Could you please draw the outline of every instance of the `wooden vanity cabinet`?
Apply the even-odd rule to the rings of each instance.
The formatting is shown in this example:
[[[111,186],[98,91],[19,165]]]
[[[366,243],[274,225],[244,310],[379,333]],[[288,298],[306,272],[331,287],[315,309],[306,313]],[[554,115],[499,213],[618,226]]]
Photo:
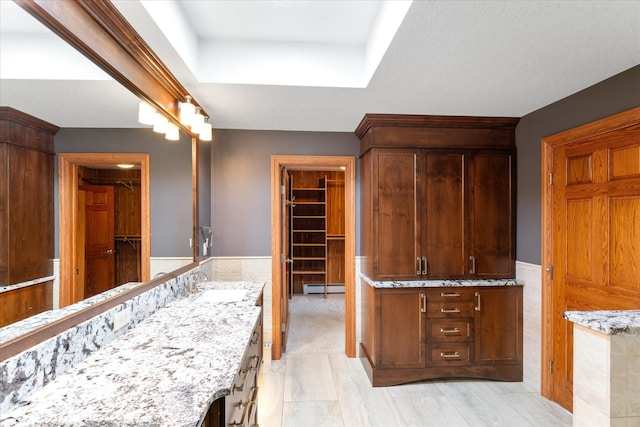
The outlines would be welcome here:
[[[373,386],[387,386],[418,380],[438,378],[479,378],[509,381],[522,381],[522,286],[413,288],[384,288],[376,289],[366,284],[363,288],[363,309],[367,313],[363,318],[363,341],[361,345],[361,359]]]
[[[258,379],[259,371],[262,361],[262,317],[260,316],[243,357],[239,368],[235,375],[233,384],[229,394],[214,401],[208,411],[201,425],[205,427],[212,427],[235,426],[242,427],[257,426],[258,402]]]
[[[403,280],[489,278],[512,278],[515,274],[515,147],[514,130],[518,119],[461,117],[378,115],[366,115],[356,132],[361,139],[363,206],[362,226],[363,272],[373,280]]]

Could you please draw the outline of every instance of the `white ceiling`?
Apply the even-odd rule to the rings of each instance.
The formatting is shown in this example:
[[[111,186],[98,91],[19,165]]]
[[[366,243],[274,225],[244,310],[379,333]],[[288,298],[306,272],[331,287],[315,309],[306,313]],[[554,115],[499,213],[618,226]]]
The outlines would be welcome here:
[[[327,1],[161,1],[119,0],[114,3],[209,114],[214,128],[332,131],[353,131],[365,113],[444,114],[451,115],[522,116],[632,67],[640,63],[640,7],[638,1],[415,1],[407,7],[403,2]],[[73,57],[75,52],[65,52],[65,47],[46,41],[48,59],[25,53],[20,61],[4,56],[44,45],[46,35],[32,29],[29,19],[16,18],[4,0],[0,2],[0,104],[16,107],[63,127],[136,127],[136,99],[90,64],[82,66],[88,77],[79,76],[78,56],[69,60],[67,71],[53,75],[61,58]],[[15,65],[31,63],[31,72],[15,71]],[[394,23],[400,25],[394,36]]]

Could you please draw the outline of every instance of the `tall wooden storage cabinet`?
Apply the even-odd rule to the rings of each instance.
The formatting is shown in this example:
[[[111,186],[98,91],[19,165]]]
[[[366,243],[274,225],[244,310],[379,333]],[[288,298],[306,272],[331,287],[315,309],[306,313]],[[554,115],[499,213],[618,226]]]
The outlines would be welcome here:
[[[512,278],[515,274],[515,129],[518,119],[436,116],[379,115],[365,115],[356,132],[361,141],[363,207],[362,212],[362,232],[363,272],[373,280],[467,279]]]
[[[0,286],[6,286],[42,278],[52,275],[52,260],[54,256],[53,172],[54,152],[54,136],[60,128],[9,107],[0,107]],[[0,294],[5,308],[1,323],[10,323],[51,308],[52,298],[52,281],[19,290]],[[11,292],[22,294],[11,302]]]

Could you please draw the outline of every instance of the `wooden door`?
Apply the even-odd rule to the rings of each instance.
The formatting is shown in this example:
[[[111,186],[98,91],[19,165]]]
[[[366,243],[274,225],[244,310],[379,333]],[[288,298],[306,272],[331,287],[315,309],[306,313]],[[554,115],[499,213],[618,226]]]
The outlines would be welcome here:
[[[422,209],[422,242],[424,261],[423,268],[428,278],[433,279],[445,278],[449,279],[464,278],[467,273],[467,264],[466,229],[465,222],[466,212],[464,199],[465,195],[465,155],[461,152],[442,152],[430,151],[426,153],[424,164],[424,187]]]
[[[512,152],[477,152],[472,155],[469,164],[469,177],[470,177],[468,198],[469,208],[469,245],[468,266],[469,276],[473,278],[504,278],[515,277],[515,211],[514,207],[515,197],[515,188],[513,184],[514,165]]]
[[[85,192],[85,288],[84,297],[87,298],[113,288],[115,283],[114,244],[115,246],[114,229],[114,190],[112,186],[83,186],[78,189]]]
[[[552,195],[552,263],[549,269],[552,273],[552,399],[572,411],[573,391],[573,324],[563,319],[563,312],[570,310],[640,309],[640,125],[636,125],[573,140],[564,136],[568,142],[554,147],[552,153],[552,172],[548,185]]]
[[[419,212],[421,212],[420,203],[420,150],[394,150],[377,150],[372,154],[375,155],[373,193],[374,217],[373,234],[371,238],[373,246],[374,263],[373,267],[377,280],[415,280],[421,273],[418,258],[422,257],[420,245],[421,236]]]
[[[476,287],[475,296],[474,343],[475,350],[474,354],[475,364],[480,365],[515,364],[522,364],[523,343],[522,338],[523,319],[522,298],[522,286],[507,286],[505,287]]]
[[[293,205],[290,199],[291,195],[290,176],[286,168],[281,168],[281,189],[280,196],[281,218],[281,246],[282,250],[280,267],[281,266],[280,316],[281,322],[280,328],[281,334],[281,351],[286,352],[287,339],[289,326],[289,306],[288,301],[291,297],[293,280],[292,275],[292,263],[290,239],[291,221],[291,212]]]
[[[376,290],[376,324],[375,329],[378,333],[376,347],[376,368],[424,368],[426,363],[426,351],[425,347],[426,329],[426,294],[424,290],[408,289],[394,289],[386,290]]]

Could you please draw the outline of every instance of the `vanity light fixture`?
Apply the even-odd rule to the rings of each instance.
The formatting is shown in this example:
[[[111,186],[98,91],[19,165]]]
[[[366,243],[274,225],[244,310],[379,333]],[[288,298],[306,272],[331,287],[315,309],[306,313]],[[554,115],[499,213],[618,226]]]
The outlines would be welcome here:
[[[180,120],[181,124],[189,126],[192,124],[196,112],[194,104],[191,103],[191,96],[187,95],[185,96],[186,102],[180,102],[179,106],[180,110]]]
[[[166,134],[167,131],[168,121],[163,115],[157,112],[156,111],[153,126],[153,131],[158,133],[162,133]]]
[[[134,165],[132,164],[117,164],[117,168],[118,167],[122,169],[130,169],[134,167]]]
[[[195,113],[192,119],[191,126],[191,131],[196,134],[200,134],[202,126],[203,126],[204,122],[204,117],[200,112],[200,107],[196,107],[195,109]]]
[[[171,122],[167,122],[167,130],[165,134],[165,139],[173,141],[178,141],[179,139],[179,129],[177,125]]]
[[[200,130],[199,135],[200,140],[205,141],[212,141],[212,127],[210,123],[208,121],[209,117],[207,116],[206,116]]]
[[[155,120],[156,110],[146,102],[143,101],[139,103],[138,114],[138,121],[142,124],[149,125],[153,125]]]

